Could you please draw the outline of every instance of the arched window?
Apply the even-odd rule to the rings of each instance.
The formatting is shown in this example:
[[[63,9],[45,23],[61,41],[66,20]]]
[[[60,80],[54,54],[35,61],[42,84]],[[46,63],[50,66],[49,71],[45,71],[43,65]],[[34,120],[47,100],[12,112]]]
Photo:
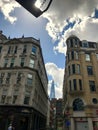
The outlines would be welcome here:
[[[73,110],[76,111],[83,111],[84,109],[84,105],[83,101],[79,98],[78,98],[74,100],[73,103]]]

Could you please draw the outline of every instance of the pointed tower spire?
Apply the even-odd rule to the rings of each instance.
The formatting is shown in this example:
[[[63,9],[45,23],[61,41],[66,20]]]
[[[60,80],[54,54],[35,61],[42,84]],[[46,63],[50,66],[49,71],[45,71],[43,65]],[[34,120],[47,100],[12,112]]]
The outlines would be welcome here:
[[[54,98],[55,98],[55,89],[54,84],[54,80],[52,80],[51,88],[50,93],[50,100]]]

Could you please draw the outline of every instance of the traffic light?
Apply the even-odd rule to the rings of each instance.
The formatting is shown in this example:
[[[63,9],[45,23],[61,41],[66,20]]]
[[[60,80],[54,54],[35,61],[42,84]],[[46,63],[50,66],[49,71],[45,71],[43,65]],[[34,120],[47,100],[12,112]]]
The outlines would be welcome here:
[[[36,17],[38,17],[48,10],[48,9],[50,6],[52,2],[52,0],[49,0],[49,2],[47,6],[43,11],[39,8],[36,7],[35,4],[37,0],[16,0],[19,4],[29,11],[30,13]],[[44,5],[46,1],[47,0],[44,0]]]

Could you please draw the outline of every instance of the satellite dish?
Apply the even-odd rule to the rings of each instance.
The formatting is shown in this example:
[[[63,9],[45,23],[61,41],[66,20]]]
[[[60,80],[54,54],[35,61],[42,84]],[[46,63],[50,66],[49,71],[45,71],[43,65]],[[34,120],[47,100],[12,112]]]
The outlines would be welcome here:
[[[38,17],[48,10],[48,9],[50,6],[53,0],[49,0],[49,2],[47,6],[43,11],[39,8],[35,6],[35,3],[38,1],[36,0],[16,0],[17,2],[27,10],[33,15],[36,17]],[[46,0],[44,0],[41,5],[42,7],[46,2]]]

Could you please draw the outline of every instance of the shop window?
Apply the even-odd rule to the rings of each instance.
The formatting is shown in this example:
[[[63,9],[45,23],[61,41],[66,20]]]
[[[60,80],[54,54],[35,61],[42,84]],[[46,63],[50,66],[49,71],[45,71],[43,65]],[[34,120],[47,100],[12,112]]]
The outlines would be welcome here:
[[[96,91],[95,82],[96,81],[89,81],[90,92],[91,91],[92,92]]]
[[[87,66],[87,69],[88,75],[93,75],[93,67],[91,66]]]
[[[76,111],[83,111],[84,109],[84,105],[83,101],[79,98],[78,98],[74,100],[73,103],[73,110]]]

